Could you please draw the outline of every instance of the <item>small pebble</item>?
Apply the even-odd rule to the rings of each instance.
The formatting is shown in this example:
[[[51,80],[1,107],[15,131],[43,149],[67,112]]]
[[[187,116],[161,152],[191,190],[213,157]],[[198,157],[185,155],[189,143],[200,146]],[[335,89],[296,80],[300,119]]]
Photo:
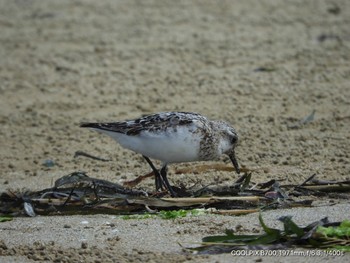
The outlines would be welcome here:
[[[45,160],[44,159],[43,166],[50,168],[48,167],[52,167],[56,164],[55,163],[53,160],[49,159]]]

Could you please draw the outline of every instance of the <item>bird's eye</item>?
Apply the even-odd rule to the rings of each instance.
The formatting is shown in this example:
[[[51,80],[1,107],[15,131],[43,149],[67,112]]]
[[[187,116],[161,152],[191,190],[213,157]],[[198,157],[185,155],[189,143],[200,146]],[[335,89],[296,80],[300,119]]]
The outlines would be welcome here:
[[[232,144],[236,144],[237,143],[237,139],[238,139],[235,135],[233,138],[232,136],[231,142]]]

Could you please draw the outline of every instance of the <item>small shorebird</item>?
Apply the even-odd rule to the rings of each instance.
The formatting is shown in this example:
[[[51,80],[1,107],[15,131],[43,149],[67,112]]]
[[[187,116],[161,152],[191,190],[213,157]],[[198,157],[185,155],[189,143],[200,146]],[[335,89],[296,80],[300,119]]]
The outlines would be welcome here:
[[[167,177],[167,165],[173,163],[216,160],[223,154],[228,155],[237,173],[239,173],[239,168],[234,149],[237,144],[238,136],[234,128],[224,121],[212,121],[201,115],[196,113],[186,112],[164,112],[142,117],[137,119],[110,123],[82,123],[79,127],[87,127],[109,135],[114,139],[122,146],[135,152],[142,154],[145,159],[151,167],[155,175],[156,188],[157,192],[165,186],[169,191],[172,196],[176,195],[169,183]],[[160,170],[156,169],[150,158],[162,161],[162,166]]]

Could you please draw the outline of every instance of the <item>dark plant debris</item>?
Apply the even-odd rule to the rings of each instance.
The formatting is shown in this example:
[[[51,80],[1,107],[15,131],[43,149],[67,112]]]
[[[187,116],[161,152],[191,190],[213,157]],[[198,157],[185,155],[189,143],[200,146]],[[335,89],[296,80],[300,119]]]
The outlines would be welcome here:
[[[32,216],[39,214],[44,215],[67,214],[92,214],[96,213],[125,214],[155,212],[162,210],[178,210],[183,209],[188,210],[197,208],[206,209],[207,212],[230,215],[246,214],[268,209],[286,208],[312,205],[312,199],[300,199],[301,196],[317,196],[338,194],[337,198],[348,198],[350,190],[350,181],[321,181],[316,179],[316,175],[313,175],[299,185],[281,185],[277,180],[271,180],[265,183],[259,184],[251,182],[252,172],[247,172],[231,185],[225,186],[215,185],[203,186],[199,184],[189,187],[181,186],[181,188],[173,187],[179,198],[167,198],[168,192],[147,192],[140,190],[130,189],[118,184],[105,180],[89,177],[83,172],[75,172],[57,179],[53,187],[37,191],[23,190],[19,191],[9,190],[0,194],[0,217],[25,215]]]

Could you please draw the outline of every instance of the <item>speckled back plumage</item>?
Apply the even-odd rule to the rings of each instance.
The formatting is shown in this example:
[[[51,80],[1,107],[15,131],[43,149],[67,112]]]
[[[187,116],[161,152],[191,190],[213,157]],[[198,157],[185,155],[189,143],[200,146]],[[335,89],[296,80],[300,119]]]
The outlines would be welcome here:
[[[155,132],[163,132],[170,128],[175,128],[182,125],[187,125],[191,123],[196,120],[200,121],[204,123],[208,122],[207,118],[201,115],[196,113],[184,112],[164,112],[150,115],[133,120],[129,120],[121,122],[105,123],[85,123],[81,124],[81,127],[87,127],[110,131],[121,133],[132,136],[140,134],[142,131]]]

